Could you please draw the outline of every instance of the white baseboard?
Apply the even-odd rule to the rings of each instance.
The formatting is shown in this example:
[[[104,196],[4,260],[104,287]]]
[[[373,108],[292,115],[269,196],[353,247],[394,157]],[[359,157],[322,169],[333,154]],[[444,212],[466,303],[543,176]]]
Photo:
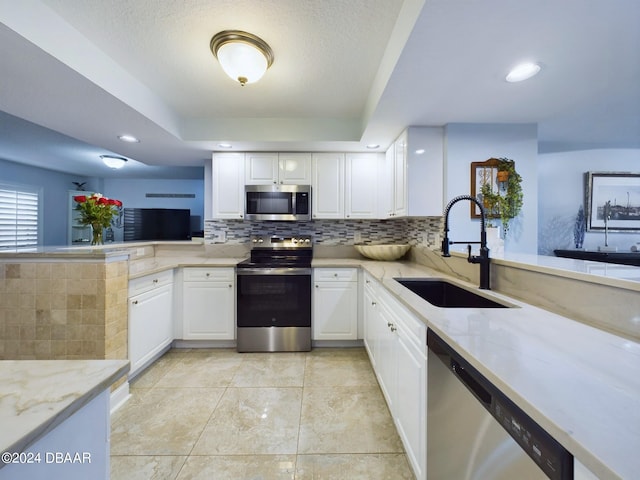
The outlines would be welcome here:
[[[129,383],[130,382],[126,381],[115,390],[111,392],[110,397],[110,413],[112,416],[114,412],[127,402],[126,401],[130,398]]]
[[[182,349],[193,348],[236,348],[236,340],[174,340],[172,344],[172,348],[178,348]]]
[[[323,348],[344,348],[363,347],[364,345],[363,340],[312,340],[312,347]]]

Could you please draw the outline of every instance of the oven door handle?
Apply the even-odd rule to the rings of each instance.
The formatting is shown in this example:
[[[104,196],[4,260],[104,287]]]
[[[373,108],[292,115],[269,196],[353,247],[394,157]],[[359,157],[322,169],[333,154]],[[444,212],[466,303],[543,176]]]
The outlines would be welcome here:
[[[311,275],[311,268],[268,268],[248,268],[236,269],[236,274],[239,276],[274,275]]]

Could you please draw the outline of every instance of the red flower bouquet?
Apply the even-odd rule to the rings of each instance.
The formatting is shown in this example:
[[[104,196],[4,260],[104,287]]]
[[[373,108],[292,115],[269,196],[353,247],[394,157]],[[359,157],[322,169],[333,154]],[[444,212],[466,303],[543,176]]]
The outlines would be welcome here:
[[[102,230],[110,226],[112,218],[119,214],[119,210],[122,206],[122,202],[118,200],[108,198],[99,193],[94,193],[89,196],[83,195],[74,196],[73,199],[77,204],[76,208],[80,213],[80,222],[86,225],[91,225],[93,230],[93,236],[92,245],[103,243],[102,238]]]

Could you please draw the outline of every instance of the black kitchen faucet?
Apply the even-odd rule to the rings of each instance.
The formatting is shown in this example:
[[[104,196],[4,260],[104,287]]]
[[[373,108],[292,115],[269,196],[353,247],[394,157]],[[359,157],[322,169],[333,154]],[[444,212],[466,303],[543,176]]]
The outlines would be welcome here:
[[[452,199],[445,208],[444,213],[445,220],[444,227],[444,237],[442,241],[442,257],[450,257],[449,249],[449,245],[465,243],[468,244],[468,262],[480,264],[480,289],[490,289],[490,263],[489,250],[487,246],[486,235],[486,215],[483,205],[476,198],[469,195],[461,195]],[[476,204],[480,208],[481,222],[481,236],[480,241],[474,241],[454,242],[449,240],[448,235],[449,230],[448,223],[449,212],[453,205],[462,200],[468,200]],[[480,244],[480,255],[476,256],[471,256],[471,244]]]

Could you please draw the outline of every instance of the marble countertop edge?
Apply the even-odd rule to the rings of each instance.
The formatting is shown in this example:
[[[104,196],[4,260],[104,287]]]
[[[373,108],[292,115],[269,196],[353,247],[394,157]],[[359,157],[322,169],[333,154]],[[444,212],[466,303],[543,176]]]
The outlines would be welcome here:
[[[0,422],[3,426],[4,433],[0,433],[0,452],[22,452],[63,422],[109,387],[129,371],[130,365],[129,360],[1,360],[0,368]],[[17,377],[26,376],[29,369],[45,369],[53,367],[56,375],[69,375],[86,374],[88,368],[91,374],[90,383],[84,383],[87,376],[83,376],[82,391],[72,391],[67,384],[60,382],[52,386],[47,378],[34,380],[18,393],[16,391],[4,392],[7,385],[18,383]],[[32,406],[16,413],[16,405],[8,405],[13,401],[26,401]],[[12,421],[20,424],[10,426]],[[0,468],[6,465],[0,461]]]

